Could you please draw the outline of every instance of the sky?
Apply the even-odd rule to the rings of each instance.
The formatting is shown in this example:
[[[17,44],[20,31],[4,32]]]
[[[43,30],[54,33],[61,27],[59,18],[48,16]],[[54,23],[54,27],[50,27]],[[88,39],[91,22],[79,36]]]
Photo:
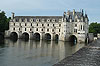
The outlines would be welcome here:
[[[81,11],[79,10],[84,9],[84,13],[85,11],[88,15],[90,23],[93,22],[99,22],[100,24],[100,0],[3,0],[1,1],[0,2],[0,9],[1,11],[5,11],[7,16],[10,17],[11,17],[11,12],[14,12],[15,14],[15,16],[62,16],[64,11],[67,12],[68,10],[73,11],[74,8],[76,11]]]

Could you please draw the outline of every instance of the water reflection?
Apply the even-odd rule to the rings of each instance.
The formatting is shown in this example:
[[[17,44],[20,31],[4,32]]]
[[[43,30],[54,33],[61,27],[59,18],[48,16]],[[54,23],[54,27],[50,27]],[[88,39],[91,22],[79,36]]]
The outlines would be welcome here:
[[[80,50],[78,49],[84,46],[84,44],[80,44],[74,45],[73,46],[69,43],[67,42],[57,41],[59,42],[53,41],[40,41],[42,40],[38,41],[35,41],[31,40],[27,41],[23,41],[18,39],[16,42],[14,42],[8,39],[5,39],[5,44],[3,45],[5,45],[4,49],[5,49],[2,53],[5,55],[0,56],[0,61],[1,61],[1,57],[2,59],[2,63],[0,62],[0,64],[2,66],[6,66],[4,65],[11,66],[50,66],[54,64],[68,56],[72,54],[78,50]]]

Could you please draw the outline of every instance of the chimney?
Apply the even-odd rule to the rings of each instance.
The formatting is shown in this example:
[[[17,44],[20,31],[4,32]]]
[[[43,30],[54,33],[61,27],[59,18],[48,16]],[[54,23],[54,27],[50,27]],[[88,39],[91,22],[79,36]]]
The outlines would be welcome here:
[[[73,15],[75,15],[75,9],[73,9]]]
[[[13,15],[16,14],[12,12],[12,16],[11,19],[14,19],[15,16]]]

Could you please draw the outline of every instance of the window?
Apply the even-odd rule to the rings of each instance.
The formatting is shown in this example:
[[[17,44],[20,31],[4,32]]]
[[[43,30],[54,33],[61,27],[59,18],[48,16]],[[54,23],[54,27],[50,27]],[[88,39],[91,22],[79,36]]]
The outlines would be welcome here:
[[[12,29],[15,30],[15,28]]]
[[[50,22],[50,19],[47,19],[47,22]]]
[[[49,31],[49,29],[46,30]]]
[[[43,29],[40,30],[43,31]]]
[[[54,28],[54,23],[53,26]]]
[[[82,24],[81,26],[81,31],[82,29]]]
[[[20,32],[20,27],[19,30]]]
[[[35,30],[38,31],[38,28]]]
[[[27,25],[25,22],[25,27]]]
[[[15,22],[14,25],[15,27]]]
[[[52,32],[54,32],[54,29],[52,29]]]
[[[85,30],[85,26],[83,26],[83,30]]]
[[[44,26],[44,24],[41,25]]]
[[[36,22],[39,22],[40,20],[41,19],[36,19]]]
[[[32,31],[31,27],[30,30],[31,31]]]
[[[77,24],[75,24],[75,27],[77,27]]]
[[[29,22],[29,19],[27,19],[27,22]]]
[[[33,21],[34,23],[34,18]]]
[[[18,22],[18,19],[14,20],[17,22]]]
[[[31,25],[32,27],[32,22]]]
[[[19,26],[21,26],[21,23],[19,23]]]
[[[38,27],[38,24],[37,25]]]
[[[26,27],[25,30],[26,32]]]
[[[49,26],[49,24],[46,25]]]
[[[53,19],[52,22],[55,22],[57,20]]]
[[[22,22],[24,22],[24,19],[22,19]]]
[[[60,28],[59,31],[60,33]]]
[[[61,27],[61,24],[59,24],[59,27]]]
[[[74,32],[77,33],[77,29],[74,29]]]

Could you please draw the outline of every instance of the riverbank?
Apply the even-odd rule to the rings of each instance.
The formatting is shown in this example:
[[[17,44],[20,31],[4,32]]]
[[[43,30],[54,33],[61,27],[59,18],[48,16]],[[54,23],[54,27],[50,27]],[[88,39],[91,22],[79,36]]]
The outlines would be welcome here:
[[[73,55],[66,58],[54,65],[52,66],[100,66],[100,39],[98,39],[93,42],[82,48],[74,54]]]

